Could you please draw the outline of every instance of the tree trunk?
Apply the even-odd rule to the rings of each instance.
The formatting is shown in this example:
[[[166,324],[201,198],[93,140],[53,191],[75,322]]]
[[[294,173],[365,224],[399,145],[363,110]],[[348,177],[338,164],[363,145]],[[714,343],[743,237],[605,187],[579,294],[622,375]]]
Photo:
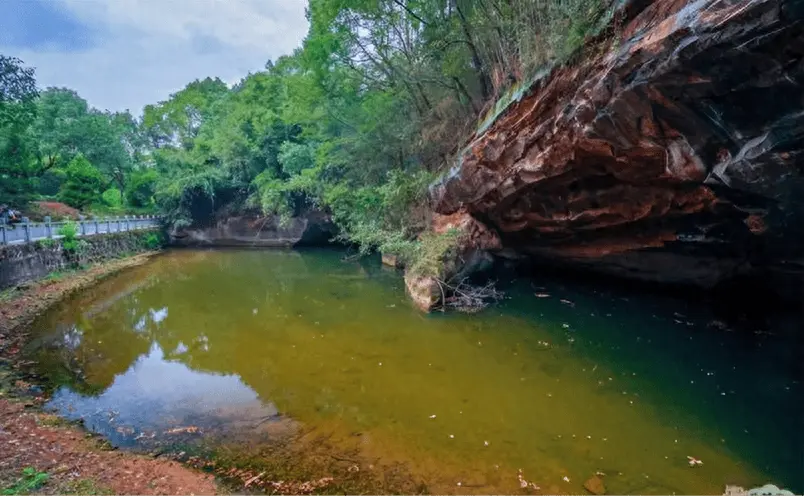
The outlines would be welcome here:
[[[460,23],[468,44],[472,59],[472,63],[478,72],[478,77],[482,95],[484,101],[488,100],[491,94],[491,82],[488,73],[485,68],[471,33],[469,24],[459,4],[459,0],[455,0],[454,6],[460,20]]]

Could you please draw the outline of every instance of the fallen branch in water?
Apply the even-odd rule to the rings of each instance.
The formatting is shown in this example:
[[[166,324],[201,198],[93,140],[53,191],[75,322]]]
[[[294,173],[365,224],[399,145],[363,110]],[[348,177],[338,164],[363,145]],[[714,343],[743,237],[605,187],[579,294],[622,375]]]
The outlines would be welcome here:
[[[487,307],[490,303],[499,301],[503,298],[504,294],[495,287],[495,281],[490,281],[484,286],[478,286],[469,284],[466,279],[462,279],[457,285],[451,285],[437,279],[440,288],[442,293],[442,304],[441,309],[451,309],[468,313],[475,313]],[[444,287],[448,289],[449,296],[445,297]]]

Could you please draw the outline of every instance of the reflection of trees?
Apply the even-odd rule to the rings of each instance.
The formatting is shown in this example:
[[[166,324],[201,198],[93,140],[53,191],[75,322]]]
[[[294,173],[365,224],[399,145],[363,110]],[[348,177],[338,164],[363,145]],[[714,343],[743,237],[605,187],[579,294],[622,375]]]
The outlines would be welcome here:
[[[54,362],[53,349],[60,349],[55,359],[61,368],[49,364],[46,369],[67,373],[59,382],[69,382],[83,392],[96,392],[109,387],[117,375],[126,371],[156,343],[164,352],[166,360],[178,361],[195,370],[221,374],[237,374],[266,400],[281,393],[281,387],[268,379],[288,376],[288,371],[280,369],[289,358],[272,355],[296,340],[299,333],[323,332],[328,323],[341,325],[361,320],[360,315],[341,310],[345,305],[374,307],[386,304],[376,283],[359,272],[362,268],[354,264],[341,264],[337,253],[312,253],[251,251],[211,252],[180,251],[161,257],[141,270],[121,275],[122,280],[108,284],[102,294],[94,291],[93,298],[81,298],[82,312],[72,312],[60,334],[58,345],[45,353]],[[310,395],[317,394],[319,383],[311,384]],[[332,348],[333,358],[340,352]]]
[[[169,356],[173,353],[192,364],[194,354],[207,352],[210,346],[208,337],[230,329],[229,313],[238,308],[248,309],[249,313],[258,305],[260,296],[270,298],[272,293],[265,288],[255,292],[254,283],[261,280],[250,276],[266,270],[267,266],[260,253],[226,253],[188,250],[168,254],[149,264],[105,281],[72,300],[66,308],[55,315],[56,332],[38,340],[37,360],[55,384],[70,384],[80,392],[93,394],[108,387],[117,375],[127,371],[139,356],[147,354],[152,343],[157,343]],[[285,285],[283,292],[293,292],[293,277],[306,273],[302,257],[290,253],[282,253],[282,263],[271,264],[271,269]],[[220,370],[223,361],[216,361],[214,368]]]
[[[306,365],[304,360],[296,360],[296,370],[286,367],[293,357],[275,355],[298,339],[298,333],[324,332],[327,321],[360,319],[360,314],[346,312],[334,317],[333,311],[355,302],[371,289],[365,277],[355,273],[355,265],[340,265],[335,255],[331,260],[317,253],[311,257],[294,253],[262,252],[217,252],[213,263],[182,264],[179,256],[174,264],[155,264],[139,278],[150,277],[156,283],[117,289],[86,301],[84,308],[96,308],[62,321],[68,323],[60,334],[60,359],[64,364],[73,361],[72,387],[84,393],[107,389],[118,375],[136,365],[136,372],[120,378],[107,394],[88,400],[74,399],[83,414],[102,408],[96,429],[110,428],[106,414],[121,395],[133,396],[136,405],[127,409],[176,415],[180,425],[225,426],[222,441],[242,443],[270,440],[275,450],[277,440],[295,433],[296,424],[280,416],[268,405],[272,396],[282,397],[283,390],[300,392],[296,402],[314,403],[326,381],[312,381],[307,373],[298,375],[301,384],[286,379]],[[195,374],[184,388],[177,373],[145,373],[144,369],[158,359],[162,351],[163,359],[180,363],[195,371],[236,375],[263,400],[264,406],[233,404],[210,410],[206,400],[181,404],[176,391],[198,387],[201,391],[216,379]],[[166,384],[174,388],[145,388],[140,398],[125,388],[127,384],[161,384],[162,375]],[[336,389],[328,394],[330,404],[349,401]],[[231,387],[216,396],[232,399]],[[330,354],[342,353],[343,349],[332,347]],[[213,431],[204,427],[205,439]],[[120,437],[113,429],[107,435]],[[329,456],[331,450],[322,450],[323,456]],[[123,414],[119,422],[127,421]]]

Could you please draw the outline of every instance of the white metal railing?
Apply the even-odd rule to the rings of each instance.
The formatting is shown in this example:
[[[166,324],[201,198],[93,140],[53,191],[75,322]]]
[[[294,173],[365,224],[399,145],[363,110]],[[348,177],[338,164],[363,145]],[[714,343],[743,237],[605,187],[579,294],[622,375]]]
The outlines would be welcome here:
[[[77,221],[72,221],[76,224],[78,231],[77,236],[90,236],[100,234],[123,232],[158,227],[160,222],[160,216],[130,216],[84,219]],[[58,239],[62,237],[58,234],[61,227],[71,222],[67,221],[51,222],[47,216],[44,222],[33,223],[25,221],[14,225],[0,224],[0,245],[23,244],[45,239]]]

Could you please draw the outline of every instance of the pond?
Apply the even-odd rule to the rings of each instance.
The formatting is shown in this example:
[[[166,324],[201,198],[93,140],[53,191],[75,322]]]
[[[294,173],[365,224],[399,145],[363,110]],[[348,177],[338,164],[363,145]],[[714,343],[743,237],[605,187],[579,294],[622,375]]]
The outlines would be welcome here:
[[[421,314],[408,303],[400,274],[373,261],[343,262],[341,251],[175,250],[107,280],[61,304],[36,322],[28,352],[34,372],[55,389],[46,407],[105,436],[115,446],[143,451],[172,450],[244,461],[271,476],[325,477],[334,473],[372,475],[367,486],[340,485],[346,491],[462,493],[583,493],[583,483],[597,472],[610,493],[668,494],[673,493],[722,494],[726,483],[754,487],[770,481],[800,493],[804,488],[804,454],[798,336],[762,330],[735,332],[704,309],[673,299],[538,279],[505,282],[506,300],[478,314]],[[703,462],[691,468],[688,456]]]

